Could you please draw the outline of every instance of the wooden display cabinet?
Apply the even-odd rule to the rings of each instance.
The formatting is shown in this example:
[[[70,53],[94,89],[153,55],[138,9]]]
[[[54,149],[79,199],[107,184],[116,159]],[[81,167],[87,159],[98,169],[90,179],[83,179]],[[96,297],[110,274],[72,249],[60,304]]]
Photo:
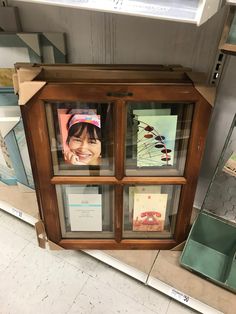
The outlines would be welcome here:
[[[41,66],[41,71],[34,80],[47,82],[22,108],[22,113],[30,155],[40,211],[47,235],[50,240],[67,249],[171,249],[187,237],[198,175],[204,147],[211,110],[211,106],[195,88],[192,82],[185,73],[175,71],[158,66],[73,66]]]

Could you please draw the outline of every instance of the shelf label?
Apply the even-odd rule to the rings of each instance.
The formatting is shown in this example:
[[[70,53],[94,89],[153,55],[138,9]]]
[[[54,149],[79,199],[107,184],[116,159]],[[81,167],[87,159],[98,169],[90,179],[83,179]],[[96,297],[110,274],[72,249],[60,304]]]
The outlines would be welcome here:
[[[13,207],[11,209],[11,213],[15,216],[17,216],[21,218],[22,216],[22,212]]]
[[[188,304],[190,297],[187,295],[175,289],[172,289],[170,295],[173,298],[183,303]]]

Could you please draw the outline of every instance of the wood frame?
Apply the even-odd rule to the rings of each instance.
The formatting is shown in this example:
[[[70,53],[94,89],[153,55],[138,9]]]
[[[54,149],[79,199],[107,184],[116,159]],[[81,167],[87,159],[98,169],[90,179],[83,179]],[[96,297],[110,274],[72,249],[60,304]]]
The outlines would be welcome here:
[[[212,107],[194,87],[191,81],[175,84],[173,80],[161,82],[152,78],[152,81],[140,81],[122,84],[120,78],[116,84],[113,78],[112,83],[81,82],[77,83],[55,82],[50,82],[29,101],[22,109],[22,114],[26,130],[26,134],[32,166],[38,202],[42,219],[44,223],[48,239],[67,249],[170,249],[186,239],[188,232],[197,180],[204,148],[207,130]],[[91,101],[116,102],[116,108],[115,112],[116,118],[115,135],[117,140],[115,151],[116,156],[115,165],[115,176],[106,177],[54,176],[44,103],[57,100],[66,101],[72,101],[76,99],[83,101]],[[184,174],[182,177],[129,177],[124,175],[125,133],[125,101],[132,100],[146,100],[182,102],[190,102],[194,104],[194,111]],[[114,232],[114,239],[62,239],[55,184],[89,184],[113,184],[115,191]],[[141,184],[176,184],[182,186],[174,235],[172,239],[122,239],[123,213],[122,205],[123,195],[123,185],[128,184]],[[118,124],[122,132],[118,138]]]

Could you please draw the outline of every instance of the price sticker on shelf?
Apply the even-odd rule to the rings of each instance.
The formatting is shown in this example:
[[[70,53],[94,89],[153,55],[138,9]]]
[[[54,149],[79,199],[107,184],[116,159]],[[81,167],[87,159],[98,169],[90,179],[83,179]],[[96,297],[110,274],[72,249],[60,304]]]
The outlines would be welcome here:
[[[170,295],[173,298],[183,303],[188,304],[190,297],[187,295],[175,289],[172,289]]]
[[[11,212],[13,215],[21,218],[22,216],[22,212],[17,209],[13,207],[11,208]]]

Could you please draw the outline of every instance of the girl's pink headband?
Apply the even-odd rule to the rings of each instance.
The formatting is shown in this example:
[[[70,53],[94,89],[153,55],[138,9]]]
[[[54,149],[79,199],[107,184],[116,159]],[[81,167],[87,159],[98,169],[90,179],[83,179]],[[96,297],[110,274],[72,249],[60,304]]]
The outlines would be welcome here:
[[[77,123],[89,123],[94,125],[100,128],[101,128],[100,123],[100,115],[91,115],[79,114],[75,114],[71,119],[69,123],[69,128],[70,130],[71,126]]]

